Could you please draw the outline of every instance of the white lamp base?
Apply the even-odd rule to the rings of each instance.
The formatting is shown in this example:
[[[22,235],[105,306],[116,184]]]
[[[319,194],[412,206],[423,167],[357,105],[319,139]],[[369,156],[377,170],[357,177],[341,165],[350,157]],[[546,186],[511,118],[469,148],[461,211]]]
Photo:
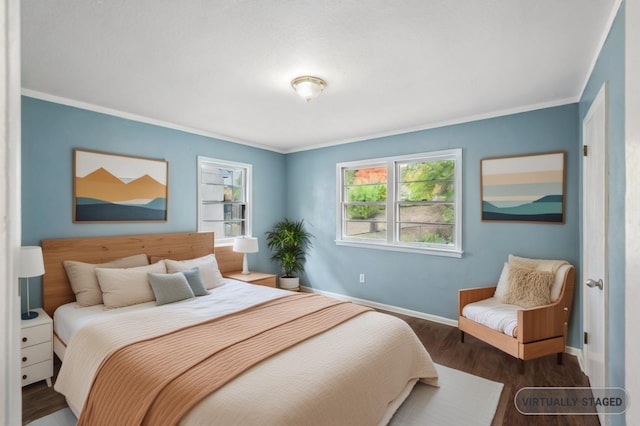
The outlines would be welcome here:
[[[243,265],[242,274],[248,275],[250,272],[248,268],[248,266],[247,253],[244,253],[243,256]]]

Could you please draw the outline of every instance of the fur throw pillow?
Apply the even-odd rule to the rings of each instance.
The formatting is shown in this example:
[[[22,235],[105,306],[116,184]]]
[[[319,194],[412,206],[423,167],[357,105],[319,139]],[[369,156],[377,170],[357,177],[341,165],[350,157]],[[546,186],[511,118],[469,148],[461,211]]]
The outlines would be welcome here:
[[[504,303],[518,305],[525,308],[540,306],[551,303],[550,294],[550,290],[556,276],[550,272],[513,266],[510,265],[508,278],[509,282],[509,286],[504,298]]]

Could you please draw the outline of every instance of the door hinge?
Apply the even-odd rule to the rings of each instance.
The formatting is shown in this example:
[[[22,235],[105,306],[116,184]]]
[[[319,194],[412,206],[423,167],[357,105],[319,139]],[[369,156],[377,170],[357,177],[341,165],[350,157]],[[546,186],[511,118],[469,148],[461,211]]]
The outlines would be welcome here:
[[[584,344],[588,344],[589,343],[588,340],[588,333],[586,332],[584,332],[584,336],[583,341]]]
[[[583,145],[583,156],[588,156],[588,147],[587,145]]]

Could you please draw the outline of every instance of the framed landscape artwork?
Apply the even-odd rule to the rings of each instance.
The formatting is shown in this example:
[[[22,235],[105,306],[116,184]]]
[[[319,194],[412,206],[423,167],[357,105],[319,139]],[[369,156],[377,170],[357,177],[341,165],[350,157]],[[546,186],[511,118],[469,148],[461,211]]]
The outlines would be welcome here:
[[[481,159],[481,213],[483,221],[503,221],[564,224],[565,152],[550,152],[552,153],[534,154],[521,156]]]
[[[168,161],[74,149],[74,199],[73,222],[94,223],[98,222],[167,221],[168,175]]]

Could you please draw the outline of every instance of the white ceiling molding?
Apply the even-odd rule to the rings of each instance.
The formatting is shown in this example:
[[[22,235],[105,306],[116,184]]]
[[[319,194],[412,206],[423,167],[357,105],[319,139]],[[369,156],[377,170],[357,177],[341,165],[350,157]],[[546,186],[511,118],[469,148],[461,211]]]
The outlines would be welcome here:
[[[590,65],[586,71],[583,84],[578,99],[581,98],[588,83],[590,77],[595,67],[596,63],[608,36],[617,15],[622,4],[622,0],[615,0],[613,7],[607,21],[605,28],[602,32],[599,42],[598,42],[596,51],[595,51]]]

